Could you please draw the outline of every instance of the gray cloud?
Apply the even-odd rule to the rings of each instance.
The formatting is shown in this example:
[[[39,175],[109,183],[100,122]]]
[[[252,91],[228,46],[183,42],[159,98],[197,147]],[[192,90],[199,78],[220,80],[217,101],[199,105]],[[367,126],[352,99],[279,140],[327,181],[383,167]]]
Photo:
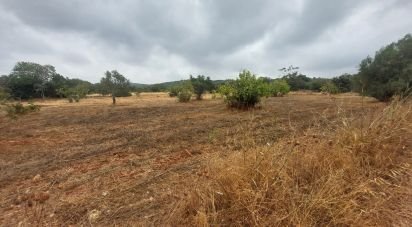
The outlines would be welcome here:
[[[151,83],[185,78],[190,74],[201,73],[216,78],[234,77],[239,70],[246,68],[267,76],[276,76],[278,68],[291,64],[301,66],[302,72],[314,76],[332,76],[346,72],[355,72],[358,62],[368,55],[373,55],[376,50],[412,31],[412,21],[407,19],[412,9],[411,1],[403,0],[374,1],[370,0],[358,1],[300,0],[282,1],[260,0],[255,1],[237,0],[220,1],[216,0],[177,0],[173,1],[127,0],[82,1],[78,0],[57,1],[51,0],[26,1],[21,0],[0,0],[0,74],[7,74],[16,62],[22,60],[54,65],[60,73],[73,77],[78,77],[97,82],[105,70],[117,69],[135,82]]]

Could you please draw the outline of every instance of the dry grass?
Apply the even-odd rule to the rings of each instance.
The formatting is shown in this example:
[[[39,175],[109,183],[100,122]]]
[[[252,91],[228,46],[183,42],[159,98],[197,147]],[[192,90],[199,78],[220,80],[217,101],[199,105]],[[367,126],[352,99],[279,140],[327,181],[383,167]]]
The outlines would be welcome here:
[[[380,112],[367,116],[352,115],[339,108],[339,117],[322,125],[317,124],[307,129],[300,135],[296,133],[282,139],[273,145],[259,146],[247,146],[241,151],[222,157],[213,157],[204,168],[204,178],[197,182],[197,187],[186,200],[182,202],[174,212],[173,223],[178,224],[205,226],[225,225],[236,226],[410,226],[412,222],[412,204],[410,183],[411,169],[412,122],[411,103],[394,102]]]
[[[325,170],[330,153],[315,156],[310,148],[327,149],[337,127],[342,131],[342,119],[348,116],[348,133],[355,123],[351,117],[368,116],[363,122],[370,122],[385,105],[370,99],[362,100],[359,96],[353,95],[328,96],[315,94],[290,95],[286,97],[265,99],[260,108],[250,111],[235,111],[227,109],[222,100],[206,97],[206,100],[187,103],[179,103],[164,93],[144,93],[137,97],[119,98],[116,106],[111,105],[111,97],[91,97],[76,103],[69,103],[65,100],[35,101],[43,108],[38,112],[29,114],[13,121],[0,115],[0,226],[65,226],[69,225],[124,226],[186,224],[200,223],[245,224],[273,225],[264,222],[269,215],[265,207],[267,196],[282,196],[282,189],[294,185],[294,179],[286,176],[299,176],[300,187],[283,200],[295,201],[295,211],[275,224],[298,223],[292,221],[311,200],[299,193],[304,190],[314,190],[326,180]],[[229,198],[226,192],[246,185],[247,179],[254,179],[258,187],[264,186],[264,177],[247,170],[247,166],[257,165],[256,161],[263,159],[258,171],[275,171],[277,191],[270,186],[267,194],[255,197],[256,186],[247,185],[242,193],[229,195],[232,200],[221,199],[219,193],[224,193],[222,198]],[[252,216],[240,204],[234,205],[241,194],[246,199],[249,210],[258,212]],[[301,224],[312,224],[313,212],[323,212],[306,207],[307,213]],[[273,212],[286,213],[288,206],[277,203]],[[327,160],[322,164],[305,162],[302,153],[313,160]],[[291,173],[299,165],[307,165],[307,171]],[[233,185],[228,188],[219,188],[219,179],[229,182],[222,185]],[[214,211],[210,208],[210,195],[216,200]],[[405,201],[406,194],[402,197],[395,193],[391,198]],[[267,160],[272,160],[276,168],[271,170]],[[225,175],[220,175],[219,170],[229,168]],[[388,130],[392,140],[398,134]],[[396,147],[392,141],[384,150]],[[311,182],[316,175],[322,176],[317,182]],[[288,153],[283,154],[273,152],[287,149]],[[385,205],[388,210],[403,209]],[[397,165],[401,165],[397,158],[390,156]],[[198,192],[193,194],[192,189],[198,187]],[[341,159],[341,166],[349,164]],[[349,149],[342,145],[339,151]],[[333,147],[348,142],[338,142]],[[343,156],[344,152],[333,152]],[[318,191],[318,197],[325,195]],[[321,172],[316,172],[318,168],[323,168]],[[340,178],[330,178],[339,182]],[[297,203],[298,199],[307,202]],[[215,190],[218,194],[209,194]],[[406,121],[395,121],[400,124]],[[402,186],[406,181],[397,184]],[[274,201],[278,197],[270,197]]]

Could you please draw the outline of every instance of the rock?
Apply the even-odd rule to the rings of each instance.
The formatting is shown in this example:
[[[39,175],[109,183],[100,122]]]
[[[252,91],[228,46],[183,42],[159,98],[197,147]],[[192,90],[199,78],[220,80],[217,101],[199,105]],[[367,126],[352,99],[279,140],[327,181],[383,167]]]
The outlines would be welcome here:
[[[33,182],[37,182],[41,180],[41,176],[42,175],[38,174],[34,176],[32,180]]]
[[[94,210],[90,211],[89,216],[89,218],[88,216],[90,222],[93,223],[97,221],[100,217],[101,213],[99,210],[93,209]]]

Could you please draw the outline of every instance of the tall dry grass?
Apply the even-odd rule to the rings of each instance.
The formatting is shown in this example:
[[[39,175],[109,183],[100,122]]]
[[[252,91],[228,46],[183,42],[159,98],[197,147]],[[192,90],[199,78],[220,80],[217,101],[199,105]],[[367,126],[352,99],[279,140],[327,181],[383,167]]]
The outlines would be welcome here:
[[[314,126],[302,133],[283,139],[272,145],[250,148],[242,152],[237,152],[224,157],[214,157],[205,169],[207,173],[188,197],[173,212],[171,222],[177,224],[204,226],[224,225],[239,226],[395,226],[412,226],[411,171],[412,118],[410,102],[395,101],[378,113],[374,113],[372,117],[356,116],[339,111],[339,118],[322,125],[315,122]]]

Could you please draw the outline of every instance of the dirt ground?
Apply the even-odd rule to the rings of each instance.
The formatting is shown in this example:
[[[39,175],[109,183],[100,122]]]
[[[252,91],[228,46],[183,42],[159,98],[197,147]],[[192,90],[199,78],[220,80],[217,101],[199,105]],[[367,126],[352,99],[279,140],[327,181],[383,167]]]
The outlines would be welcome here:
[[[241,144],[251,142],[261,144],[272,143],[283,136],[299,132],[317,122],[333,120],[339,112],[343,110],[356,116],[364,114],[365,110],[372,112],[383,105],[373,100],[350,94],[331,96],[316,94],[295,93],[284,97],[264,99],[259,108],[248,111],[229,110],[220,99],[212,99],[208,97],[202,101],[193,101],[189,103],[178,103],[164,93],[144,93],[137,97],[118,98],[118,105],[112,106],[110,97],[92,97],[82,100],[78,103],[69,103],[65,100],[49,100],[36,102],[43,107],[39,112],[23,116],[14,121],[0,115],[0,226],[65,225],[155,225],[167,224],[178,202],[187,195],[187,190],[196,182],[207,176],[202,167],[207,165],[209,155],[224,155],[230,152],[235,152]],[[246,130],[247,136],[242,136]]]

